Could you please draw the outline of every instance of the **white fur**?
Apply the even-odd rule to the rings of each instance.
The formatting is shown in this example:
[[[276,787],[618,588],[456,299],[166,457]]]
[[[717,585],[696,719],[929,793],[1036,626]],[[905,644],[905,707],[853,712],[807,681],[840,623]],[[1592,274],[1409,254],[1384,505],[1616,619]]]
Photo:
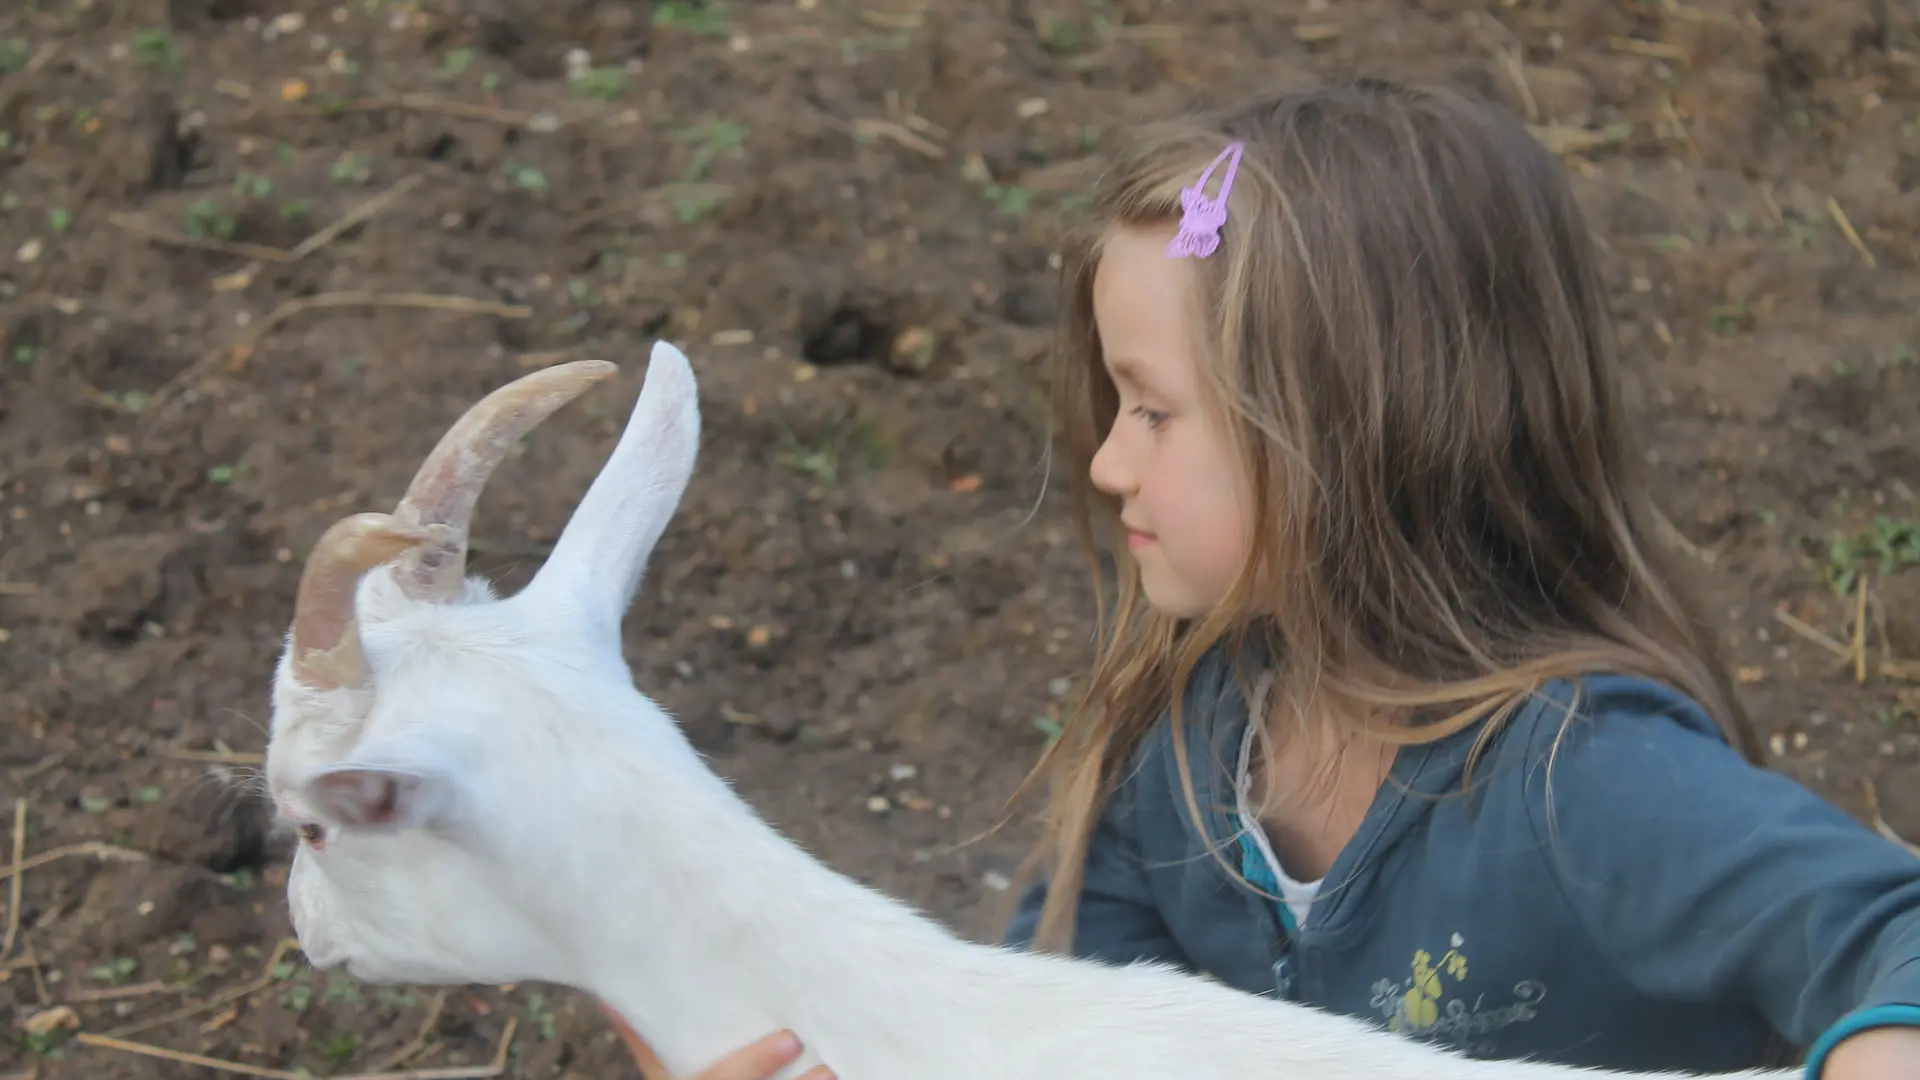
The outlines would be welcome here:
[[[504,600],[475,580],[456,604],[410,602],[383,571],[363,576],[357,603],[373,690],[359,698],[300,686],[283,657],[275,676],[267,776],[282,816],[327,826],[322,851],[300,845],[287,888],[296,930],[311,963],[377,983],[454,984],[542,981],[590,992],[623,1015],[682,1079],[765,1033],[791,1027],[810,1050],[785,1076],[823,1060],[844,1080],[1252,1080],[1598,1080],[1622,1075],[1531,1063],[1477,1061],[1314,1008],[1259,998],[1160,966],[1117,967],[967,942],[912,909],[826,868],[773,830],[703,763],[666,712],[633,686],[618,630],[650,553],[690,481],[700,430],[695,380],[683,354],[657,344],[630,424],[533,583]],[[393,822],[363,825],[391,784]]]

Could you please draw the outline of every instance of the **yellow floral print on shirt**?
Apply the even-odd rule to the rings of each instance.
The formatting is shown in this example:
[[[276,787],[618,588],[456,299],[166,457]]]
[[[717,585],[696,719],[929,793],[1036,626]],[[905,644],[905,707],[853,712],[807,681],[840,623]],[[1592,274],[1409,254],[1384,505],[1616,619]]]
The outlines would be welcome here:
[[[1428,948],[1416,949],[1411,960],[1409,977],[1403,980],[1381,979],[1375,982],[1372,1005],[1385,1019],[1393,1032],[1448,1042],[1470,1053],[1490,1053],[1494,1051],[1488,1036],[1506,1027],[1533,1019],[1546,991],[1543,985],[1530,979],[1514,984],[1511,1004],[1490,1006],[1482,992],[1471,991],[1465,986],[1470,969],[1464,938],[1456,932],[1450,936],[1449,947],[1436,958]]]

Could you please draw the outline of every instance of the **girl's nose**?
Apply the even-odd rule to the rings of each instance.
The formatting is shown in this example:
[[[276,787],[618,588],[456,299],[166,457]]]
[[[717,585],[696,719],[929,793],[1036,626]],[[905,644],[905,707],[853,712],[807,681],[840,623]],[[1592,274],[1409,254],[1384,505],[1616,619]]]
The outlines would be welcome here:
[[[1096,488],[1109,495],[1124,496],[1131,493],[1132,485],[1130,470],[1126,469],[1116,438],[1110,433],[1090,462],[1089,473],[1090,479]]]

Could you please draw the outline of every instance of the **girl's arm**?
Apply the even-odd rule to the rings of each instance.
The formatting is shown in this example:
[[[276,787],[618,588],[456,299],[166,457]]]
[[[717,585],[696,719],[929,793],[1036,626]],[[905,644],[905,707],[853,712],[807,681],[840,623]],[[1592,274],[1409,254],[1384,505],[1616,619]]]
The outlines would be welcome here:
[[[1561,736],[1550,770],[1531,770],[1525,786],[1535,837],[1560,892],[1620,974],[1652,995],[1749,1005],[1796,1045],[1809,1047],[1807,1076],[1835,1080],[1888,1075],[1866,1061],[1904,1053],[1912,1076],[1920,1072],[1920,858],[1862,825],[1784,774],[1750,765],[1738,756],[1690,701],[1644,681],[1605,679],[1587,683],[1580,716],[1561,730],[1558,709],[1546,708],[1530,737],[1536,757]],[[1851,1037],[1868,1031],[1886,1032],[1854,1043]]]

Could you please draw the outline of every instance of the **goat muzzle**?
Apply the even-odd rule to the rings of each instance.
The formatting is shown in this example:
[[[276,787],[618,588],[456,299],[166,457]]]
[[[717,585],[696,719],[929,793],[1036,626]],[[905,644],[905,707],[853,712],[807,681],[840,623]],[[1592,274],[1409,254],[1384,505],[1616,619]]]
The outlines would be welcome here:
[[[402,591],[411,598],[438,601],[454,600],[462,588],[471,515],[490,475],[517,442],[550,415],[617,370],[617,366],[607,361],[577,361],[540,369],[499,388],[471,407],[445,434],[418,469],[393,516],[404,525],[447,526],[446,538],[405,551],[394,571]]]

